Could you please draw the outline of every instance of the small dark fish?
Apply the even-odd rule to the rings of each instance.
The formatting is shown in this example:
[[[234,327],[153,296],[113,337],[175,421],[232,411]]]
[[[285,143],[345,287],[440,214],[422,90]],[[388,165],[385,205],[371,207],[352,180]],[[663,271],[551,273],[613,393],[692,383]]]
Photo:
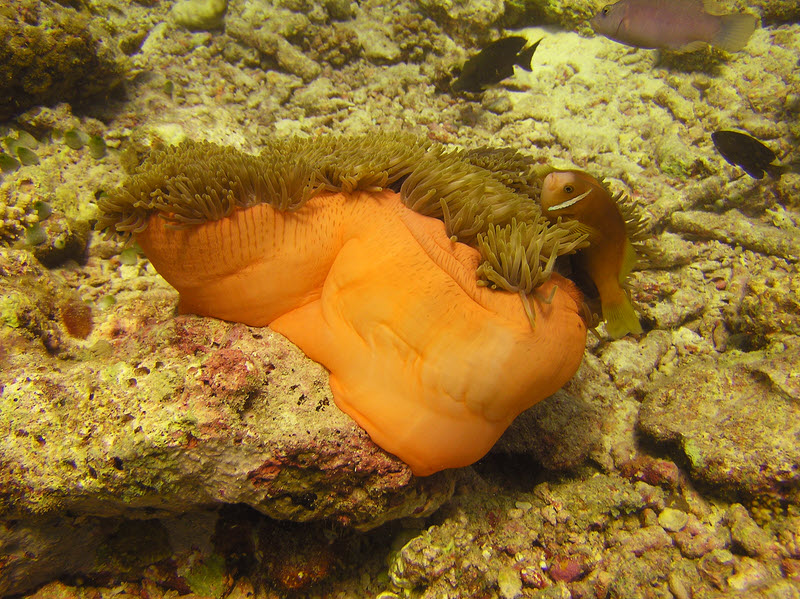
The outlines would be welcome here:
[[[663,48],[685,52],[697,50],[708,44],[729,52],[736,52],[744,47],[758,24],[758,18],[748,14],[732,14],[718,15],[707,12],[706,7],[712,6],[711,2],[700,0],[619,0],[618,2],[606,5],[590,21],[594,31],[620,43],[641,48]]]
[[[756,179],[763,179],[765,172],[774,178],[779,178],[786,172],[800,172],[800,165],[796,162],[788,164],[773,164],[777,157],[775,153],[762,143],[749,135],[731,130],[721,130],[712,133],[711,137],[716,148],[725,160],[730,164],[742,168],[747,174]]]
[[[498,83],[514,73],[513,66],[517,65],[527,71],[531,71],[531,59],[537,47],[541,40],[526,48],[527,38],[520,36],[511,36],[493,42],[465,62],[460,74],[452,86],[453,91],[464,91],[478,93],[488,86]]]

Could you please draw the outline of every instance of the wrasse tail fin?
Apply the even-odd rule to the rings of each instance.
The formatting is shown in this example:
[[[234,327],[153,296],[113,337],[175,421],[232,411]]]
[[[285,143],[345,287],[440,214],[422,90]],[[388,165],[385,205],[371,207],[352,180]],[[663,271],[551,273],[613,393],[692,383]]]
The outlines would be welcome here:
[[[609,336],[614,339],[618,339],[629,333],[640,334],[643,332],[639,319],[628,297],[624,295],[622,301],[612,304],[603,304],[602,307],[603,316],[606,322],[606,330]]]
[[[720,32],[709,42],[714,46],[728,52],[736,52],[744,48],[755,29],[758,24],[758,18],[749,14],[731,14],[720,16],[721,26]]]

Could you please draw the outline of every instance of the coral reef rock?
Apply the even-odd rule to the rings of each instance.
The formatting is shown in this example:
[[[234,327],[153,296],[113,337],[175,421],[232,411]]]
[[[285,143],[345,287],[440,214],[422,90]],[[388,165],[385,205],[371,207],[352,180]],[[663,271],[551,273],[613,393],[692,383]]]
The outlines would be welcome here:
[[[53,526],[52,518],[171,518],[240,503],[276,519],[298,521],[324,520],[366,530],[398,517],[429,515],[453,493],[453,475],[447,472],[421,479],[413,477],[407,465],[379,449],[360,428],[334,405],[324,368],[312,362],[284,338],[266,328],[253,328],[195,316],[172,317],[177,296],[163,287],[144,292],[139,299],[114,303],[77,337],[52,314],[52,302],[33,301],[36,297],[54,298],[63,292],[56,275],[41,268],[27,251],[5,249],[0,256],[0,273],[4,278],[0,363],[0,416],[4,433],[0,449],[0,522],[0,555],[15,555],[13,580],[26,580],[29,568],[57,575],[81,564],[67,564],[59,571],[60,551],[34,549],[52,545],[69,524]],[[37,530],[36,534],[17,534],[20,529]],[[20,592],[13,584],[0,592]]]
[[[800,389],[796,367],[800,360],[800,344],[795,337],[787,337],[784,342],[777,342],[767,349],[748,353],[737,352],[721,357],[702,357],[655,384],[645,397],[639,416],[640,429],[657,441],[677,443],[690,465],[693,477],[720,489],[742,492],[745,496],[768,495],[795,502],[800,494],[800,445],[796,442],[800,431]],[[698,398],[710,398],[704,402],[698,402]]]
[[[95,31],[96,24],[84,13],[58,6],[49,6],[28,0],[21,3],[17,11],[0,11],[0,79],[3,83],[3,92],[0,96],[0,121],[9,118],[31,107],[43,104],[47,105],[65,101],[79,104],[93,98],[107,97],[122,83],[124,70],[120,52],[101,42]]]

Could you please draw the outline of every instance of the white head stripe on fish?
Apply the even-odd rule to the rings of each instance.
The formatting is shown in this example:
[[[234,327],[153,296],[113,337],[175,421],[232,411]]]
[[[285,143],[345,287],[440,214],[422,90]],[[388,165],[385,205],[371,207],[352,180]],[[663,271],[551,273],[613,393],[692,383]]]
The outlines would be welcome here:
[[[566,208],[571,206],[575,204],[589,195],[593,190],[589,188],[589,190],[569,200],[567,200],[559,204],[552,206],[547,209],[549,211],[554,211]]]

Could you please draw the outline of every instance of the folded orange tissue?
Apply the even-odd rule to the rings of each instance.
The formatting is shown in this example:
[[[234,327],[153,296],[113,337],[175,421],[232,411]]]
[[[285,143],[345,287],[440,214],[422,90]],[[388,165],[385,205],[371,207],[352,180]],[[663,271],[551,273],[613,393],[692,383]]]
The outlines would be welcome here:
[[[334,185],[317,183],[323,176],[312,173],[302,198],[291,205],[239,199],[249,193],[266,194],[270,186],[241,186],[241,177],[228,177],[229,200],[223,191],[208,189],[204,192],[215,204],[202,219],[174,200],[146,167],[103,206],[105,228],[132,234],[156,269],[180,293],[179,311],[274,328],[327,368],[336,405],[355,420],[381,448],[399,457],[419,476],[470,464],[483,457],[519,413],[555,392],[576,372],[582,358],[586,333],[580,295],[571,282],[550,271],[534,290],[502,289],[476,275],[485,259],[477,245],[460,242],[453,213],[444,218],[425,215],[407,206],[408,189],[395,192],[391,180],[363,186],[371,189],[330,190]],[[566,253],[582,242],[569,231],[554,235],[564,242],[548,251]],[[470,230],[460,236],[477,241],[481,234]],[[155,187],[165,196],[153,201]],[[410,178],[401,169],[396,180]],[[426,157],[432,149],[422,144]]]

